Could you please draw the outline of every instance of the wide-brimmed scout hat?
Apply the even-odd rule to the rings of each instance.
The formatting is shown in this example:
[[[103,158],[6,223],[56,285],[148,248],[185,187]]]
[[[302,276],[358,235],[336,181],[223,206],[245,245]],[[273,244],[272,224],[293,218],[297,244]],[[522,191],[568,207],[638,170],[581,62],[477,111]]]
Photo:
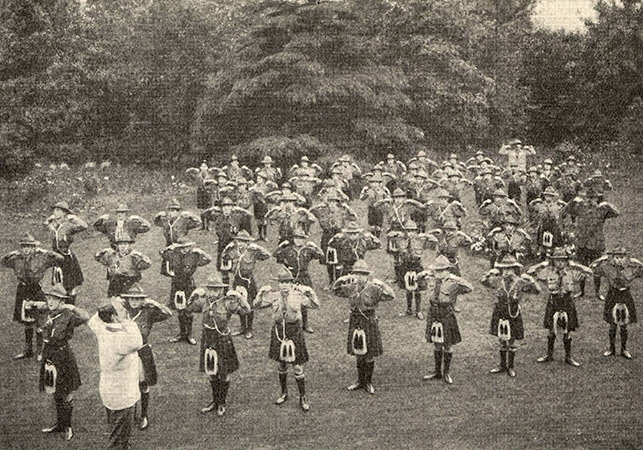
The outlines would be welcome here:
[[[508,194],[502,188],[498,188],[493,192],[493,196],[496,197],[508,197]]]
[[[60,209],[67,213],[67,214],[71,214],[72,212],[69,206],[68,202],[64,201],[59,201],[61,202],[58,202],[52,206],[52,209]]]
[[[58,283],[58,284],[53,285],[46,293],[45,291],[45,295],[49,297],[53,297],[61,299],[66,299],[70,298],[70,297],[63,285]]]
[[[20,245],[29,246],[35,246],[40,245],[40,241],[38,241],[28,232],[26,232],[20,240],[19,243]]]
[[[188,237],[184,236],[180,237],[174,245],[176,247],[186,247],[195,245],[195,242],[190,240]]]
[[[241,230],[238,234],[234,236],[234,240],[245,241],[254,241],[254,240],[246,230]]]
[[[294,278],[291,272],[291,271],[286,268],[282,268],[274,279],[275,281],[282,282],[290,282],[294,281]]]
[[[557,191],[552,186],[548,186],[543,192],[543,195],[550,196],[558,197],[559,195]]]
[[[427,156],[425,151],[424,150],[420,150],[417,154],[418,159],[419,158],[421,157],[425,157]]]
[[[143,290],[138,283],[134,283],[126,292],[120,294],[120,297],[125,298],[136,298],[140,299],[148,297],[147,296]]]
[[[224,197],[221,201],[220,205],[223,206],[232,206],[235,204],[232,200],[232,199],[228,197]]]
[[[135,241],[127,234],[123,234],[121,235],[115,239],[115,243],[117,244],[122,243],[132,243]]]
[[[508,142],[508,145],[517,145],[522,144],[522,141],[519,139],[513,139]]]
[[[442,270],[449,269],[453,266],[446,256],[442,255],[439,255],[436,259],[432,267],[435,270]]]
[[[355,221],[352,221],[348,223],[346,227],[342,229],[343,234],[344,233],[358,233],[363,231],[363,229],[359,227]]]
[[[523,266],[514,256],[510,255],[505,255],[501,260],[497,261],[494,263],[494,267],[499,269],[508,268],[517,268],[521,269]]]
[[[555,248],[550,256],[550,259],[569,259],[569,255],[565,249],[566,248],[560,247],[556,247],[558,248]]]
[[[131,211],[127,204],[125,203],[119,203],[116,209],[115,208],[115,212],[127,212]]]
[[[171,199],[167,205],[167,209],[170,210],[180,210],[181,208],[181,206],[178,200],[174,198],[172,199]]]
[[[531,166],[529,167],[527,172],[530,173],[538,173],[539,171],[537,167],[535,166]]]
[[[310,160],[308,156],[306,155],[305,155],[301,157],[301,161],[304,162],[309,162]]]
[[[274,162],[273,161],[273,159],[268,155],[266,155],[261,161],[262,164],[266,164]]]
[[[351,271],[353,273],[371,274],[371,271],[366,261],[362,260],[358,260],[354,265]]]
[[[224,283],[223,282],[220,274],[218,273],[212,273],[208,278],[205,284],[206,287],[213,288],[223,288],[228,287],[228,284]]]
[[[448,220],[443,224],[442,229],[447,230],[457,230],[458,228],[456,222],[452,220]]]
[[[393,197],[406,197],[406,193],[400,188],[396,188],[393,193],[392,196]]]

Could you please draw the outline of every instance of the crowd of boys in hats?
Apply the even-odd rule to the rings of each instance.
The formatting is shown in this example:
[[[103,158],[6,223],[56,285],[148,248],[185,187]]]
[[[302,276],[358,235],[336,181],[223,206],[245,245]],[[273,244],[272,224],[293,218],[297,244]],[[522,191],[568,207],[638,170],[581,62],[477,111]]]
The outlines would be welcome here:
[[[107,236],[110,246],[96,253],[95,260],[107,267],[109,304],[103,304],[91,325],[100,342],[102,383],[114,383],[114,367],[110,357],[108,329],[128,329],[134,354],[127,370],[138,371],[137,387],[114,399],[100,388],[113,428],[111,440],[116,446],[128,442],[132,402],[141,402],[139,428],[148,429],[149,388],[157,382],[156,366],[148,338],[153,325],[177,313],[180,333],[170,341],[197,344],[192,332],[193,313],[203,314],[198,368],[208,376],[213,398],[200,412],[225,415],[231,375],[241,367],[232,336],[240,334],[252,340],[254,311],[270,307],[272,320],[268,357],[276,362],[281,393],[275,404],[282,405],[288,398],[287,366],[292,366],[299,393],[300,409],[309,411],[303,365],[310,359],[304,333],[312,333],[307,309],[321,307],[315,288],[321,284],[308,270],[313,260],[327,267],[330,294],[349,300],[347,353],[356,357],[357,379],[347,390],[363,389],[372,396],[375,358],[383,354],[383,341],[376,312],[379,303],[396,299],[396,288],[376,278],[365,258],[369,252],[393,257],[392,271],[380,259],[375,270],[390,273],[407,304],[403,314],[426,320],[425,340],[433,346],[434,368],[424,379],[453,383],[451,372],[454,346],[462,341],[456,299],[475,290],[460,254],[485,253],[492,266],[479,281],[491,290],[494,300],[488,332],[499,339],[500,364],[490,371],[515,377],[517,342],[526,338],[521,305],[525,293],[548,292],[542,325],[548,330],[546,353],[538,362],[553,361],[555,341],[561,337],[568,366],[580,366],[572,356],[572,336],[580,328],[576,300],[585,294],[585,280],[593,276],[596,295],[603,301],[603,320],[608,323],[609,347],[604,356],[616,355],[617,334],[620,330],[620,356],[633,358],[627,347],[628,325],[638,322],[631,284],[643,275],[643,265],[620,246],[606,253],[604,226],[620,212],[606,200],[613,186],[599,169],[580,180],[585,166],[571,156],[557,168],[549,158],[535,166],[536,151],[515,138],[499,150],[508,162],[502,169],[480,150],[464,163],[454,153],[440,166],[422,149],[404,165],[393,152],[366,173],[346,154],[325,170],[304,154],[292,167],[279,168],[268,154],[253,172],[234,155],[224,167],[209,167],[207,162],[186,171],[196,182],[196,205],[201,215],[184,210],[175,198],[151,220],[164,234],[161,273],[171,279],[168,305],[153,301],[139,285],[152,260],[135,248],[137,238],[152,226],[121,202],[112,214],[105,214],[92,223],[95,230]],[[54,395],[58,422],[42,432],[61,432],[71,440],[72,393],[80,386],[80,375],[69,343],[74,328],[88,322],[89,314],[74,305],[84,274],[71,247],[75,235],[87,229],[87,224],[63,200],[52,207],[53,213],[45,222],[52,241],[52,252],[38,247],[40,243],[28,232],[18,242],[20,249],[2,257],[0,264],[14,271],[17,284],[13,319],[25,327],[25,349],[16,359],[40,356],[40,388]],[[279,287],[257,286],[256,265],[272,257],[281,267],[274,279]],[[197,228],[216,237],[216,259],[199,249],[188,234]],[[279,225],[272,252],[254,241],[270,242],[268,225]],[[462,199],[471,194],[478,209],[469,215]],[[194,275],[203,266],[208,280],[197,288]],[[52,268],[52,288],[43,290],[40,283]],[[240,317],[240,331],[229,329],[233,314]],[[380,232],[386,231],[386,249],[380,250]],[[356,213],[354,206],[363,207],[364,217]],[[37,350],[33,350],[34,331],[37,337]]]

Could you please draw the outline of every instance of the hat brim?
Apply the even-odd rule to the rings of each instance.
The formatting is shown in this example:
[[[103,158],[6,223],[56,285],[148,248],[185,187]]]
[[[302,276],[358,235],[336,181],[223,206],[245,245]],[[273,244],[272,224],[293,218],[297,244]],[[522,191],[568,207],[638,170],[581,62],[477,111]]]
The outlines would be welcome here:
[[[515,268],[522,269],[523,267],[523,265],[517,262],[513,263],[496,263],[495,262],[494,267],[499,269],[510,268]]]
[[[61,294],[53,292],[45,292],[45,296],[47,297],[56,298],[62,300],[64,300],[70,298],[70,296],[65,294]]]
[[[369,274],[373,273],[369,270],[365,269],[353,269],[352,268],[351,273],[357,274],[358,273],[365,274]]]
[[[192,241],[188,241],[190,242],[179,243],[175,243],[174,246],[177,247],[187,247],[195,245],[196,243]]]
[[[133,294],[123,293],[119,295],[122,298],[139,298],[141,299],[149,297],[145,294],[141,293]]]
[[[39,241],[33,240],[35,241],[19,241],[19,245],[28,246],[37,246],[41,244],[41,242]]]
[[[242,241],[250,242],[255,240],[254,238],[250,237],[239,236],[235,236],[233,240]]]
[[[71,214],[72,212],[70,208],[65,207],[58,205],[54,205],[53,207],[52,205],[52,210],[57,209],[59,209],[63,211],[68,214]]]
[[[207,283],[206,282],[205,287],[210,288],[224,288],[228,287],[228,285],[223,283],[217,284]]]

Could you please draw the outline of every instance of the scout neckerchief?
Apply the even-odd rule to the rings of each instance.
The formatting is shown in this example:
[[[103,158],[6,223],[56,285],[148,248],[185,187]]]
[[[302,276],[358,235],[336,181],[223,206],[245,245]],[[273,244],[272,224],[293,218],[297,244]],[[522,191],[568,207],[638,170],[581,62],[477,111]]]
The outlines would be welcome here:
[[[126,237],[124,229],[125,224],[125,220],[118,220],[117,218],[116,223],[116,227],[114,236],[116,241],[119,241],[119,239]]]
[[[51,325],[52,327],[50,332],[48,338],[44,339],[45,342],[47,342],[47,339],[51,339],[53,336],[55,331],[55,327],[54,324],[55,320],[63,314],[64,310],[52,317],[48,317],[46,321],[46,326]]]
[[[59,244],[61,240],[66,243],[67,239],[66,238],[66,234],[62,236],[62,240],[60,237],[59,232],[63,226],[64,226],[67,221],[66,220],[64,221],[58,225],[56,221],[56,228],[54,232],[55,234],[56,249],[63,254],[69,254],[69,248],[67,252],[61,252],[63,251],[59,248]]]
[[[234,272],[236,276],[247,282],[250,282],[250,278],[246,278],[241,275],[241,263],[244,256],[249,252],[249,248],[246,248],[241,254],[237,245],[236,249],[239,256],[236,263]]]

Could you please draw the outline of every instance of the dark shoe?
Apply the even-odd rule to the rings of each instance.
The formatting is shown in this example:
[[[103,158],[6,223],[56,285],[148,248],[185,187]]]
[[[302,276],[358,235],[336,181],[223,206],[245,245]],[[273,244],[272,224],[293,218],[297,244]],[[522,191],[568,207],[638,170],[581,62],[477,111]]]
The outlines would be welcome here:
[[[307,332],[305,333],[313,334],[314,332],[314,330],[309,326],[307,326],[303,328],[303,331]]]
[[[553,357],[549,355],[544,356],[537,359],[537,362],[541,363],[545,363],[550,362],[553,360]]]
[[[283,393],[275,402],[276,405],[280,405],[284,403],[288,398],[288,393]]]
[[[608,350],[603,353],[604,358],[605,357],[613,356],[615,355],[615,351],[613,350]]]
[[[427,381],[430,380],[438,380],[442,378],[442,374],[437,372],[423,376],[423,380]]]
[[[375,390],[373,385],[372,383],[368,383],[367,385],[366,383],[365,389],[368,394],[373,395],[375,394]]]
[[[139,426],[140,430],[146,430],[149,426],[149,422],[147,417],[141,417]]]
[[[424,316],[422,312],[418,312],[417,311],[416,316],[418,320],[423,320],[424,318]]]
[[[33,356],[33,352],[25,352],[18,354],[13,357],[14,360],[18,360],[32,358]]]
[[[507,371],[508,370],[504,367],[499,367],[501,366],[497,367],[496,367],[490,370],[489,373],[494,374],[503,373]]]
[[[186,339],[187,343],[189,343],[191,345],[197,345],[197,341],[194,338],[190,337]]]
[[[353,391],[358,390],[363,388],[362,383],[358,381],[353,384],[347,387],[348,392],[349,391]]]
[[[45,428],[44,428],[40,431],[47,434],[60,432],[64,431],[64,428],[58,424],[53,426]]]
[[[631,353],[627,350],[622,350],[620,355],[626,359],[632,359],[632,357]]]
[[[305,396],[301,396],[300,399],[300,406],[303,411],[306,412],[310,410],[310,405],[308,404]]]
[[[578,367],[581,365],[571,357],[567,357],[565,360],[565,363],[573,367]]]
[[[509,368],[507,371],[508,375],[513,378],[516,377],[516,373],[514,369],[513,368]]]
[[[74,435],[72,427],[66,427],[64,431],[64,438],[66,441],[70,441],[73,437]]]
[[[445,373],[444,376],[444,381],[448,384],[450,385],[453,384],[453,380],[449,374],[447,373]]]
[[[176,336],[170,339],[169,340],[170,343],[176,343],[184,341],[184,338],[181,336]]]
[[[201,413],[204,414],[206,414],[212,411],[217,408],[217,405],[214,403],[216,402],[212,402],[205,407],[201,409]]]
[[[217,408],[217,416],[221,417],[222,416],[225,414],[226,410],[225,405],[219,405]]]

